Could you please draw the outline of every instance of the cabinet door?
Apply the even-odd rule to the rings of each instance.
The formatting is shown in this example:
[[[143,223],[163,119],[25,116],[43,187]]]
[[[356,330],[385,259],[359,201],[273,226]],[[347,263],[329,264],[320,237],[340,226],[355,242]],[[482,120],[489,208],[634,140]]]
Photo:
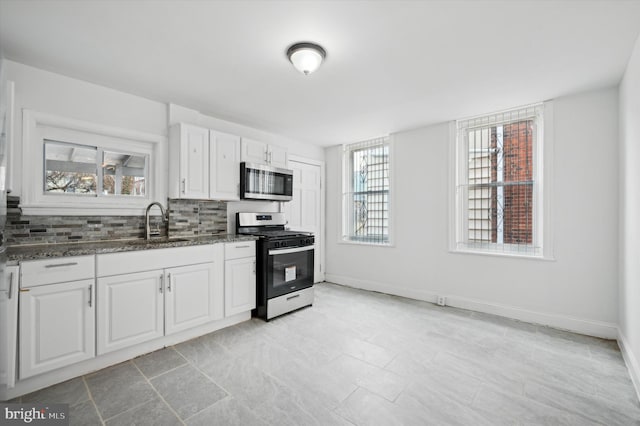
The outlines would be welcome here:
[[[1,271],[2,286],[0,284],[0,348],[6,348],[6,350],[0,350],[0,387],[5,386],[10,389],[14,387],[16,378],[16,364],[17,342],[18,320],[18,288],[19,266],[8,266],[5,271]]]
[[[287,149],[283,148],[271,145],[273,146],[269,146],[269,150],[268,159],[271,166],[281,168],[287,168],[288,164],[287,157]]]
[[[232,260],[225,261],[225,315],[229,316],[254,309],[256,305],[256,288],[255,257]]]
[[[180,198],[208,199],[209,194],[209,129],[186,125],[182,125],[181,131],[180,148]]]
[[[165,329],[167,335],[213,321],[223,317],[223,289],[222,276],[217,276],[218,265],[213,262],[202,264],[166,269],[165,316]]]
[[[241,147],[242,147],[241,160],[245,162],[260,164],[267,164],[267,144],[262,142],[246,138],[242,138]]]
[[[209,198],[221,200],[239,200],[240,154],[240,137],[233,135],[214,131],[210,131],[210,191]]]
[[[71,282],[39,286],[20,290],[20,378],[22,379],[95,357],[95,334],[94,279]]]
[[[147,341],[164,336],[164,311],[163,294],[164,274],[162,270],[153,271],[120,275],[98,278],[97,285],[98,289],[97,336],[97,347],[99,355]]]

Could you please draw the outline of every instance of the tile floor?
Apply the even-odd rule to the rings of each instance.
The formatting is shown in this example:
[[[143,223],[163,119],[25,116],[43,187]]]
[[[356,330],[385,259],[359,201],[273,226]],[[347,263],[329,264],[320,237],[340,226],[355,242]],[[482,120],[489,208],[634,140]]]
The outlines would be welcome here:
[[[616,343],[482,314],[328,284],[319,284],[315,305],[267,323],[255,319],[22,397],[23,402],[33,401],[70,403],[72,425],[90,425],[479,425],[640,425],[640,405]]]

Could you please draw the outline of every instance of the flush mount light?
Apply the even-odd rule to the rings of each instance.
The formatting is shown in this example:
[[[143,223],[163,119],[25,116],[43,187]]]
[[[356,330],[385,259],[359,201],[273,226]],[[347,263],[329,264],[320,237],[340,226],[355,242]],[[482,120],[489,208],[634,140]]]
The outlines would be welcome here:
[[[308,75],[315,71],[320,65],[326,56],[326,51],[320,46],[316,44],[308,42],[295,43],[287,49],[287,56],[295,68],[306,75]]]

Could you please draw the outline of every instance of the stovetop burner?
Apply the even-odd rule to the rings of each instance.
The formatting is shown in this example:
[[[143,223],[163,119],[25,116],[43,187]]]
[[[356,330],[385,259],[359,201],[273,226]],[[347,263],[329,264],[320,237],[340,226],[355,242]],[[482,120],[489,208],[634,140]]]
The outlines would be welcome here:
[[[266,246],[270,248],[276,248],[309,246],[314,244],[314,238],[313,233],[285,230],[286,220],[284,213],[236,213],[236,232],[239,234],[259,236]]]

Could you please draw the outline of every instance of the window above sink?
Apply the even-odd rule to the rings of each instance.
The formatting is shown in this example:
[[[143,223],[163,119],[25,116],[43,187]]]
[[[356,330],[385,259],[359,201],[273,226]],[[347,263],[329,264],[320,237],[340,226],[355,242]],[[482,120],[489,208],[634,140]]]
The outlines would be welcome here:
[[[124,150],[120,152],[109,151],[93,146],[80,145],[44,139],[45,160],[44,169],[44,192],[48,194],[70,194],[92,196],[145,196],[148,179],[147,170],[149,155],[129,153]]]
[[[149,202],[164,193],[163,179],[158,166],[162,161],[166,147],[166,137],[99,125],[27,110],[24,115],[22,174],[23,190],[21,207],[24,215],[141,215]]]

